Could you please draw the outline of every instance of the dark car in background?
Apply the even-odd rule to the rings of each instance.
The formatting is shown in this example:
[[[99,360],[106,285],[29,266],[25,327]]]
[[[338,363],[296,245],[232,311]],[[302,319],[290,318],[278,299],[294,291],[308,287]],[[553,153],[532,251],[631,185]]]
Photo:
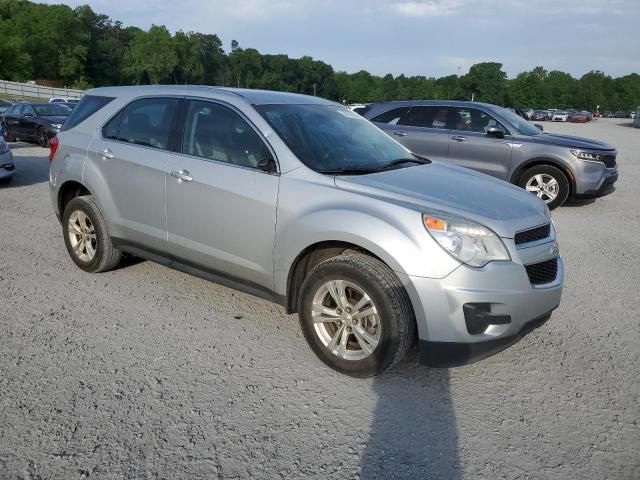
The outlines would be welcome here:
[[[531,115],[531,120],[536,121],[544,121],[548,120],[548,113],[545,111],[539,110],[535,110]]]
[[[626,118],[628,117],[628,113],[623,111],[616,111],[614,114],[614,118]]]
[[[611,193],[618,176],[616,160],[617,152],[614,147],[598,141],[566,135],[543,133],[540,128],[507,109],[494,105],[476,102],[428,100],[393,102],[374,105],[364,116],[415,154],[431,159],[473,169],[516,184],[544,200],[551,209],[561,205],[570,196],[596,197]]]
[[[6,141],[11,142],[18,140],[34,142],[45,148],[49,146],[49,140],[59,132],[62,125],[71,112],[70,108],[53,103],[17,103],[8,110],[4,112],[0,118],[3,128],[3,134]]]

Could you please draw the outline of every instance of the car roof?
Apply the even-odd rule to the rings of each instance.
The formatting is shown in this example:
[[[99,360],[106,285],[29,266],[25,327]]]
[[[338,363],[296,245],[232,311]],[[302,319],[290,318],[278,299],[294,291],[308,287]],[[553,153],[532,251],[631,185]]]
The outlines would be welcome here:
[[[194,85],[154,85],[148,86],[104,87],[90,90],[86,93],[90,95],[111,96],[118,97],[123,96],[134,97],[146,95],[178,95],[203,97],[214,96],[233,96],[253,105],[276,104],[303,104],[338,105],[337,103],[318,97],[286,92],[279,92],[264,90]]]

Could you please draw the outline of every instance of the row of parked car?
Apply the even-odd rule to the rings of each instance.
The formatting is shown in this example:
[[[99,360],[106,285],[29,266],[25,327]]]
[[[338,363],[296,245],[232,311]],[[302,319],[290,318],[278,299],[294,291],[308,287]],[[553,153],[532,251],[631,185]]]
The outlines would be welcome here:
[[[547,320],[560,301],[564,274],[556,233],[549,211],[570,196],[609,194],[618,175],[615,148],[597,141],[551,134],[505,108],[481,103],[441,101],[392,102],[367,106],[363,117],[334,102],[298,94],[212,87],[158,86],[101,88],[89,91],[50,142],[50,196],[70,258],[84,271],[101,272],[115,268],[125,252],[279,302],[290,313],[298,312],[302,331],[312,350],[330,367],[353,376],[372,376],[397,363],[416,342],[424,364],[451,367],[479,359],[506,347]],[[20,136],[10,124],[10,140]]]

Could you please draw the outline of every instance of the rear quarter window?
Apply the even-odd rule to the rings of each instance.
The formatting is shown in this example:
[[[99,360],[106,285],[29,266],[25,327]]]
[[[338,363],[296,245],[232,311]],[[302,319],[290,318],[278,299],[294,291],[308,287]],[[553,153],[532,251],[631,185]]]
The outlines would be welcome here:
[[[78,105],[74,108],[72,112],[67,118],[62,127],[62,131],[70,130],[97,112],[114,99],[113,97],[109,97],[93,95],[85,95],[80,101]]]

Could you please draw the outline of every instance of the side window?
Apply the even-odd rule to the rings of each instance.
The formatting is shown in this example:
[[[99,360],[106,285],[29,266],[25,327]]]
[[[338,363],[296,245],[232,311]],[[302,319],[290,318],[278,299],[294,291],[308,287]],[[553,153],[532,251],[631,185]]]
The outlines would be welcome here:
[[[467,131],[481,133],[486,133],[489,128],[494,127],[499,127],[506,130],[502,124],[490,115],[480,110],[474,108],[460,107],[454,108],[455,116],[455,127],[452,129],[463,131]]]
[[[246,121],[231,109],[215,103],[200,101],[189,101],[183,140],[182,153],[206,159],[220,161],[246,167],[256,167],[266,148],[262,140]]]
[[[398,124],[400,119],[409,112],[410,107],[401,107],[399,108],[393,109],[383,113],[371,119],[372,122],[383,123],[394,125]]]
[[[398,125],[402,125],[418,127],[442,129],[448,128],[449,109],[447,107],[435,106],[415,106],[410,109],[407,115],[398,122]]]
[[[28,115],[34,117],[36,116],[34,109],[30,106],[28,105],[23,107],[22,113],[24,117],[24,115]]]
[[[174,121],[178,108],[179,99],[163,98],[151,98],[134,101],[130,104],[103,127],[103,137],[134,144],[162,149],[167,149]]]
[[[21,116],[23,112],[23,108],[22,105],[15,105],[8,113],[15,116]]]

